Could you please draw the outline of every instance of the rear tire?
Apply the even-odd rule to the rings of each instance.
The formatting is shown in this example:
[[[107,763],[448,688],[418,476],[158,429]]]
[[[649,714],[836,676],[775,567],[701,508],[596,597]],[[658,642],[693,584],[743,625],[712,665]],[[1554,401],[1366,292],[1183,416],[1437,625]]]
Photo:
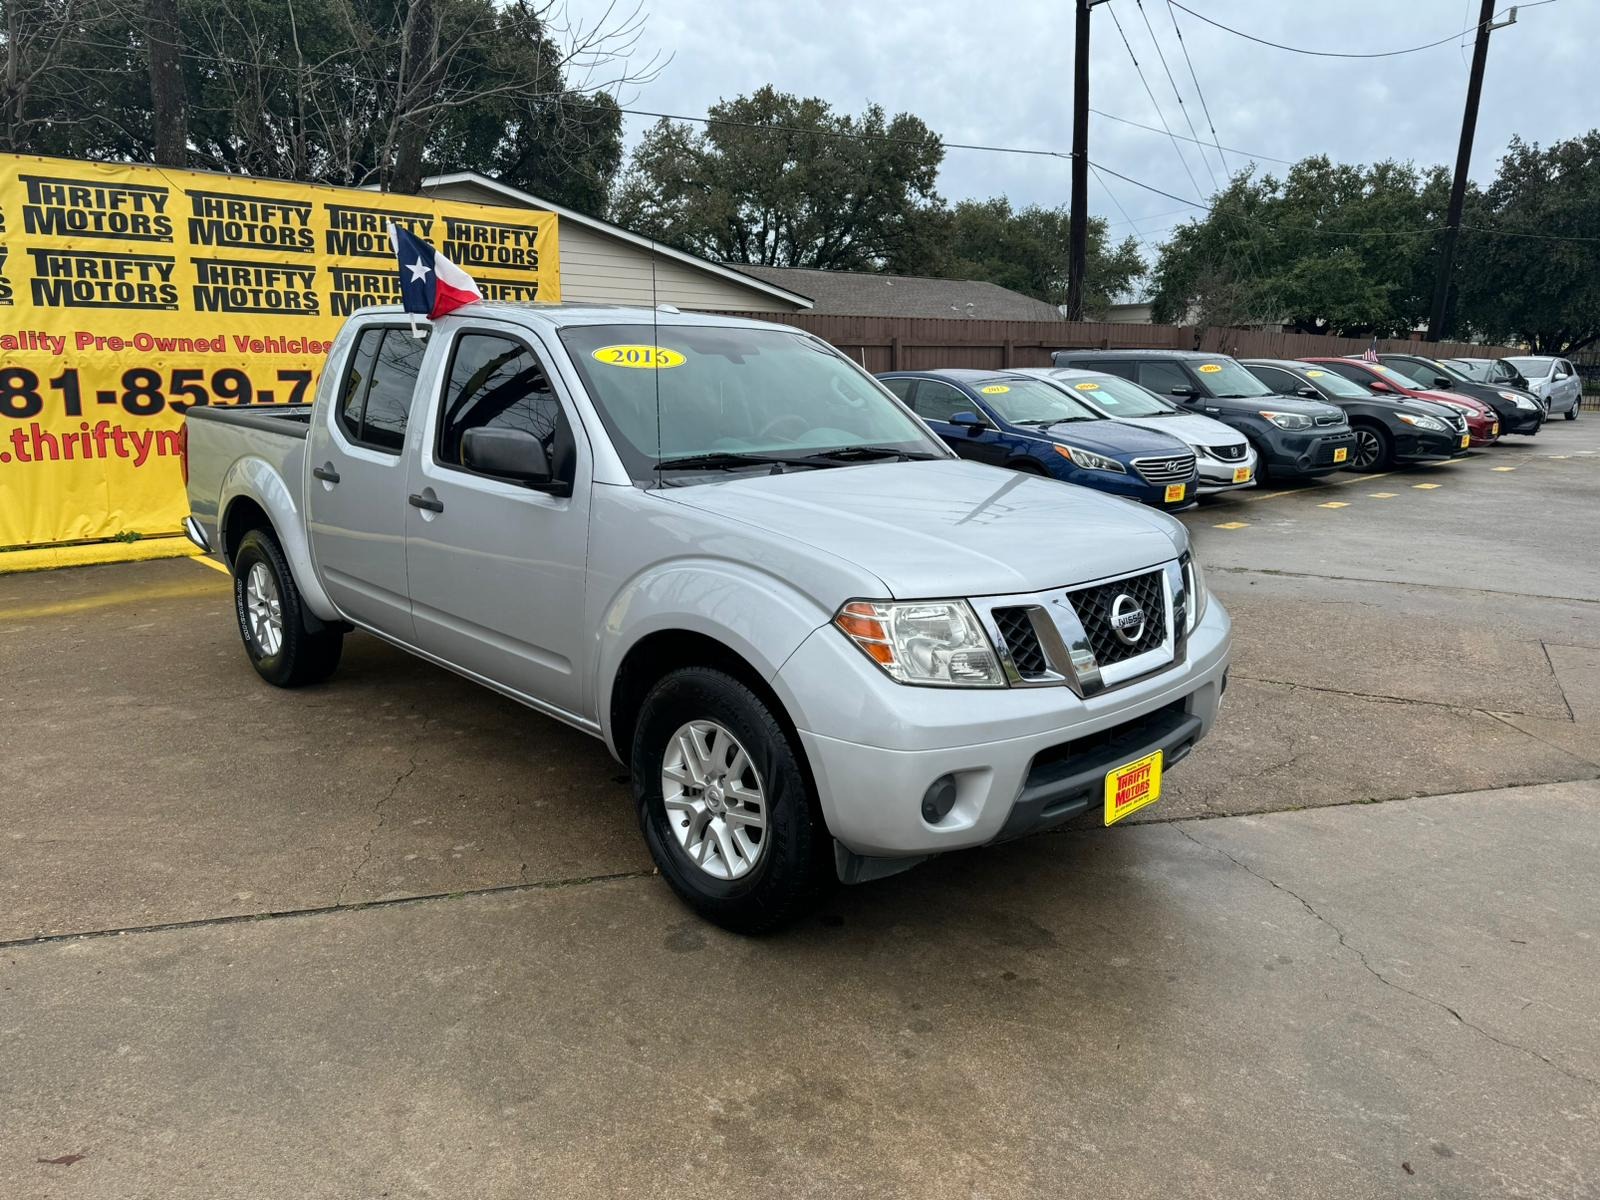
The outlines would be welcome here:
[[[761,697],[732,676],[710,668],[692,667],[671,671],[652,688],[640,709],[629,761],[639,820],[649,851],[666,881],[684,902],[709,921],[736,932],[752,934],[774,929],[813,908],[833,881],[832,846],[795,744]]]
[[[1581,398],[1564,414],[1564,419],[1568,421],[1574,421],[1578,419],[1579,407],[1580,409],[1582,401]]]
[[[1369,473],[1387,469],[1393,464],[1393,443],[1387,431],[1374,426],[1362,424],[1354,427],[1355,447],[1347,469],[1358,472]]]
[[[278,687],[292,688],[323,681],[336,669],[342,655],[343,629],[325,626],[315,631],[308,627],[308,616],[281,547],[271,533],[258,529],[246,533],[232,562],[236,615],[242,640],[253,667],[264,680]]]

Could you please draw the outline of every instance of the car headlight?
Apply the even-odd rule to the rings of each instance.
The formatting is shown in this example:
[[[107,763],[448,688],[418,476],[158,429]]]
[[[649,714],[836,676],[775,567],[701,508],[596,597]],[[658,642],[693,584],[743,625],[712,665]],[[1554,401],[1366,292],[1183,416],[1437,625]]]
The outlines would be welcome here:
[[[1208,600],[1208,590],[1205,583],[1202,569],[1190,552],[1182,560],[1183,579],[1187,598],[1186,633],[1192,633],[1197,626],[1205,611]]]
[[[1312,428],[1313,423],[1311,418],[1303,414],[1261,410],[1258,414],[1280,428],[1287,430],[1302,430]]]
[[[852,600],[841,607],[832,622],[890,677],[904,684],[957,687],[1002,687],[1006,684],[996,654],[970,606],[964,601],[926,601],[904,602]]]
[[[1397,417],[1400,421],[1421,429],[1442,432],[1446,431],[1446,426],[1441,422],[1429,416],[1397,413]]]
[[[1063,444],[1058,444],[1053,447],[1058,454],[1084,469],[1127,474],[1123,465],[1110,458],[1079,448]]]
[[[1502,391],[1498,393],[1502,399],[1510,401],[1519,409],[1531,410],[1536,407],[1535,403],[1527,398],[1510,392]]]

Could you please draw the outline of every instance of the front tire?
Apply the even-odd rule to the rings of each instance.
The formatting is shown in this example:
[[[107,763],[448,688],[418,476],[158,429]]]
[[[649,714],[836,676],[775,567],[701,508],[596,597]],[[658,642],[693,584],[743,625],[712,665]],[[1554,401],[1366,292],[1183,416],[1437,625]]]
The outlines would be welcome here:
[[[1581,396],[1564,415],[1564,419],[1568,421],[1573,421],[1577,420],[1582,401]]]
[[[342,653],[343,629],[322,626],[313,631],[283,551],[271,533],[254,529],[244,536],[232,564],[236,615],[242,640],[253,667],[264,680],[278,687],[297,687],[325,680],[336,669]]]
[[[646,696],[635,727],[630,763],[639,821],[650,853],[667,882],[685,903],[711,922],[736,932],[759,933],[777,927],[815,906],[832,878],[831,844],[795,745],[762,698],[732,676],[710,668],[692,667],[669,672]]]
[[[1353,430],[1355,445],[1348,469],[1358,472],[1368,473],[1387,469],[1393,462],[1392,442],[1387,432],[1374,426],[1358,425]]]

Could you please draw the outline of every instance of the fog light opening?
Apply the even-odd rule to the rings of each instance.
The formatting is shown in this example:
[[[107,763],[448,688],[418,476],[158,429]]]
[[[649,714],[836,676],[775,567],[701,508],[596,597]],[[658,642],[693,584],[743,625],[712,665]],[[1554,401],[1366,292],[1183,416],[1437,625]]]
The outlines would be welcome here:
[[[957,799],[957,786],[953,776],[946,774],[935,780],[927,789],[921,803],[921,813],[924,821],[931,825],[937,825],[949,814]]]

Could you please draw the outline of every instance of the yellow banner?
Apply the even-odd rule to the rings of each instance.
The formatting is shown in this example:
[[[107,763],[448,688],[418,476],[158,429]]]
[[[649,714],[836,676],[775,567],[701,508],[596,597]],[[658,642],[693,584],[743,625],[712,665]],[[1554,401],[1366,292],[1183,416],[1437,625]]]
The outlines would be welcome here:
[[[182,412],[192,404],[308,403],[329,345],[347,314],[369,305],[398,302],[398,272],[386,233],[394,219],[474,276],[488,300],[560,300],[557,217],[550,213],[160,168],[0,155],[0,547],[174,532],[188,510],[178,460]]]

